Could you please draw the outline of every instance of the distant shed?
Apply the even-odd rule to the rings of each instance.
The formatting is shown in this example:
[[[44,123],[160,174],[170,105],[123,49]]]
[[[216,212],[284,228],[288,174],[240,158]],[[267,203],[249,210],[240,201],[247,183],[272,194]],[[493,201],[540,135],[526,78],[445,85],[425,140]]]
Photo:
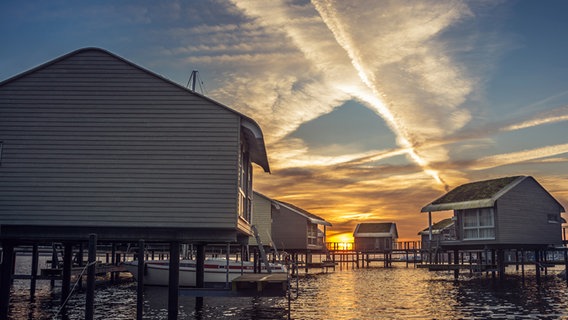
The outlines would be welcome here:
[[[382,223],[361,223],[357,225],[353,234],[355,247],[356,250],[362,252],[378,252],[391,251],[398,238],[398,233],[396,223],[390,222],[384,222]]]
[[[260,193],[255,191],[254,194],[253,202],[252,225],[256,226],[261,243],[265,246],[270,246],[272,239],[272,206],[273,200],[270,198]],[[258,245],[256,238],[252,235],[249,240],[249,244],[254,246]]]
[[[562,244],[561,213],[565,211],[562,205],[531,176],[512,176],[464,184],[454,189],[422,208],[421,212],[429,212],[431,222],[431,212],[453,210],[455,225],[455,238],[440,241],[442,246],[460,248],[466,247],[475,248],[481,248],[493,246],[523,248],[537,247],[558,246]]]
[[[273,200],[272,205],[272,233],[273,241],[277,248],[289,251],[323,251],[326,249],[325,245],[327,228],[333,225],[322,218],[292,204],[283,201]]]

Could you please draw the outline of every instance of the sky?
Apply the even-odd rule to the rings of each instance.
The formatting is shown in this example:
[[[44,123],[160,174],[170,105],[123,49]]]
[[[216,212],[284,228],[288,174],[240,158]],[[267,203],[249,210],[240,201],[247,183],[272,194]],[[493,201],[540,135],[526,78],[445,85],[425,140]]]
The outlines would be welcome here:
[[[84,1],[5,0],[0,2],[0,81],[82,47],[101,47],[186,87],[192,70],[199,71],[199,92],[257,120],[263,130],[272,173],[268,174],[255,166],[254,189],[267,196],[294,204],[333,223],[328,232],[331,241],[347,241],[358,222],[396,222],[400,240],[417,240],[417,233],[428,226],[428,215],[420,212],[421,208],[462,183],[518,175],[531,175],[567,209],[568,205],[568,21],[568,0],[466,1],[298,0]],[[434,222],[447,217],[447,213],[433,213]]]

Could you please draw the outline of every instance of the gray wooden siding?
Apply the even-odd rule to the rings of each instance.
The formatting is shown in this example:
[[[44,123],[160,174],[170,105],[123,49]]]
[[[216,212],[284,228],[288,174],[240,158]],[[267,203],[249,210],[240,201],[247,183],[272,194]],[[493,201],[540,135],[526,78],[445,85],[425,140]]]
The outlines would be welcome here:
[[[278,249],[288,250],[299,249],[307,249],[307,222],[306,218],[299,215],[280,205],[280,209],[274,209],[272,217],[273,217],[272,228],[273,241]]]
[[[498,239],[499,243],[517,243],[540,244],[561,244],[562,236],[561,223],[548,223],[548,214],[555,214],[560,215],[560,209],[557,203],[551,197],[537,182],[532,179],[526,179],[498,200],[496,206],[496,222],[498,225]]]
[[[3,143],[3,156],[0,168],[0,224],[91,226],[150,226],[161,227],[236,228],[237,166],[239,154],[240,116],[104,53],[95,51],[85,51],[0,86],[0,139]]]
[[[392,249],[392,245],[393,239],[392,237],[355,237],[354,241],[355,243],[355,249],[358,251],[383,251],[387,250],[387,251]]]
[[[253,200],[253,209],[252,220],[251,224],[256,226],[259,233],[260,239],[263,245],[270,245],[271,235],[272,231],[271,225],[272,221],[271,214],[272,203],[270,199],[255,193]],[[249,244],[254,245],[258,245],[256,240],[254,236],[249,238]],[[278,246],[277,249],[281,249]]]

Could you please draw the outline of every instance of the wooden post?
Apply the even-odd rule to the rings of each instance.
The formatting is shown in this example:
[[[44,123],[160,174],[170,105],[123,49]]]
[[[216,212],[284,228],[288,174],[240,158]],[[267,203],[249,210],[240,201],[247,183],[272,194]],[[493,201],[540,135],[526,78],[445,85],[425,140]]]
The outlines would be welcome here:
[[[537,248],[535,251],[535,267],[537,284],[540,285],[540,252]]]
[[[309,262],[311,259],[311,254],[309,250],[307,250],[305,254],[305,274],[307,275],[309,273],[309,269],[308,264],[309,266]],[[310,258],[309,256],[310,254]]]
[[[564,249],[564,254],[565,270],[565,278],[567,285],[568,283],[568,251],[565,247]]]
[[[205,244],[198,244],[196,250],[196,288],[204,288],[204,278],[205,270],[204,272],[205,252]],[[195,310],[197,314],[201,314],[200,313],[203,307],[203,297],[196,297],[195,304]],[[259,264],[259,272],[260,270],[260,262]]]
[[[96,257],[97,235],[95,234],[90,234],[89,237],[88,250],[87,285],[86,297],[85,312],[85,320],[92,320],[94,316],[94,300],[95,286],[96,264]]]
[[[542,252],[542,259],[544,266],[544,273],[546,277],[548,274],[548,256],[547,252],[548,252],[545,248]]]
[[[179,261],[180,249],[179,251],[180,243],[177,241],[171,241],[170,244],[170,254],[169,265],[168,306],[168,320],[176,320],[178,316],[179,288]],[[199,266],[199,259],[198,261],[198,268]]]
[[[38,245],[34,243],[32,247],[32,256],[30,280],[30,301],[34,301],[35,300],[36,280],[37,276],[39,255],[38,250]]]
[[[456,269],[454,271],[454,280],[458,280],[459,278],[459,270],[457,267],[457,266],[459,263],[459,253],[458,249],[454,249],[453,258],[453,262],[454,264]]]
[[[77,262],[79,267],[81,267],[83,266],[84,246],[82,242],[80,243],[79,244],[79,250],[77,254]],[[83,278],[81,277],[77,280],[78,282],[78,287],[81,291],[83,288]]]
[[[62,306],[66,301],[70,293],[71,278],[72,256],[72,249],[73,247],[71,243],[64,243],[64,250],[63,263],[62,278],[61,301]]]
[[[521,249],[521,268],[522,278],[524,282],[525,270],[525,262],[524,258],[525,254],[523,249]]]
[[[116,258],[116,243],[113,242],[111,245],[111,264],[115,266],[118,265]],[[111,275],[111,283],[114,283],[116,280],[118,273],[116,272],[112,272]]]
[[[499,276],[499,281],[503,282],[505,279],[505,257],[505,253],[503,249],[498,249],[497,254],[497,265]]]
[[[8,319],[9,309],[10,295],[10,291],[12,284],[12,275],[14,271],[12,262],[14,255],[14,244],[10,242],[2,242],[2,261],[0,275],[0,319]]]
[[[137,271],[137,296],[136,319],[139,320],[143,320],[143,313],[144,297],[143,293],[144,289],[144,278],[145,262],[144,257],[145,249],[144,251],[145,246],[145,242],[142,238],[138,242],[138,251],[137,258],[138,262]]]
[[[495,249],[491,249],[491,265],[494,266],[496,265],[496,251]],[[491,275],[492,273],[492,279],[495,279],[496,275],[495,269],[492,268]]]
[[[52,251],[51,264],[51,268],[53,269],[57,268],[57,256],[56,245],[54,241],[52,244]],[[55,281],[56,280],[52,279],[50,281],[50,288],[53,288],[55,285]]]

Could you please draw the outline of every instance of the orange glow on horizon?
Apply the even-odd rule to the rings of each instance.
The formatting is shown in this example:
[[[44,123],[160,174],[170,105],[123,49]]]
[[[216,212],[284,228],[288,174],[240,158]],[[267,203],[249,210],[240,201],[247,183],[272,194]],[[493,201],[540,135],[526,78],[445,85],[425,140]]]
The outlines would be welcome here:
[[[354,242],[354,239],[351,233],[340,233],[328,237],[326,242],[343,243],[350,243]]]

